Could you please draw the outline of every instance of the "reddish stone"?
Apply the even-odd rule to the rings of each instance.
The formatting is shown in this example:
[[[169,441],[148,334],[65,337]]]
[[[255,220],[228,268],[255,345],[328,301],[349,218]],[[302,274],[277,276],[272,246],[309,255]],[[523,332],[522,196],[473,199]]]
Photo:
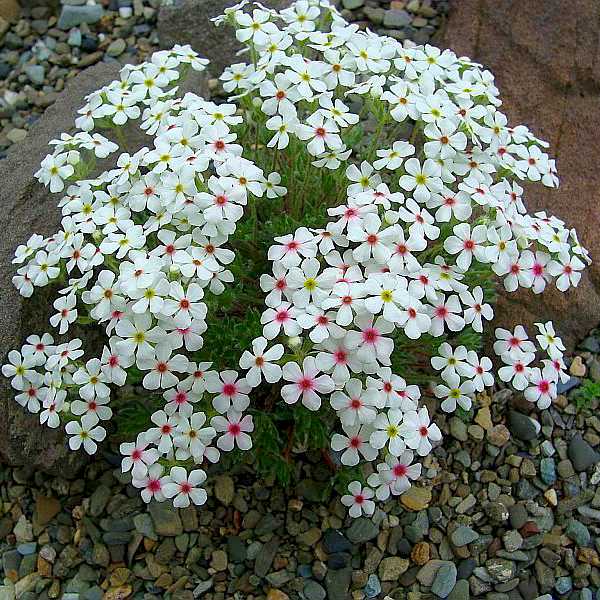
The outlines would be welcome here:
[[[530,327],[534,321],[553,319],[564,340],[570,347],[598,323],[600,300],[600,170],[600,144],[598,140],[600,125],[600,9],[597,0],[573,0],[567,3],[562,0],[451,0],[447,23],[438,40],[439,46],[451,48],[460,56],[468,56],[489,68],[494,74],[510,124],[527,124],[534,133],[551,144],[549,153],[556,158],[561,184],[557,191],[540,185],[527,185],[525,200],[530,210],[545,210],[565,220],[568,225],[576,228],[581,242],[597,260],[588,270],[577,288],[563,294],[552,287],[539,296],[526,290],[502,296],[499,302],[496,323],[504,326],[521,322]]]

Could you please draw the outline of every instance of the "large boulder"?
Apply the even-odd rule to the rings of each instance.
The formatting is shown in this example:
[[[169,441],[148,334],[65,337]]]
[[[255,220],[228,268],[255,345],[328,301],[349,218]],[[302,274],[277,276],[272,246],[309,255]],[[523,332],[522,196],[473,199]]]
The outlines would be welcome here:
[[[23,299],[14,288],[11,280],[16,268],[11,262],[16,246],[26,241],[33,231],[48,236],[56,231],[60,223],[60,213],[57,207],[57,197],[49,193],[34,177],[41,161],[49,151],[48,142],[62,133],[73,129],[76,112],[84,103],[84,96],[118,77],[119,64],[100,63],[83,71],[71,80],[55,102],[31,129],[25,140],[12,147],[6,159],[0,162],[0,227],[0,297],[0,356],[2,365],[9,350],[19,348],[28,334],[48,331],[49,296],[43,290],[28,300]],[[14,393],[7,378],[0,377],[0,458],[9,464],[24,465],[50,472],[70,473],[82,464],[82,454],[68,451],[62,431],[40,426],[38,416],[29,414],[14,401]]]
[[[236,0],[175,0],[162,4],[158,14],[157,25],[160,44],[162,48],[169,48],[176,44],[190,44],[194,50],[210,61],[209,69],[214,76],[219,76],[225,67],[237,62],[247,62],[247,58],[236,56],[242,45],[235,39],[235,30],[228,25],[223,24],[217,27],[210,19],[224,13],[225,8],[233,6]],[[268,7],[280,9],[290,4],[291,0],[267,0],[263,4]]]
[[[526,123],[538,136],[550,142],[550,153],[556,157],[561,183],[557,191],[538,184],[527,186],[525,197],[529,209],[549,211],[577,229],[582,243],[596,260],[584,276],[578,288],[563,294],[549,289],[539,296],[527,291],[501,296],[496,322],[508,325],[521,322],[530,325],[535,321],[553,319],[564,339],[570,347],[600,321],[600,151],[597,135],[600,130],[600,9],[597,0],[574,0],[566,5],[563,0],[451,0],[448,21],[437,43],[482,63],[494,73],[510,123]]]

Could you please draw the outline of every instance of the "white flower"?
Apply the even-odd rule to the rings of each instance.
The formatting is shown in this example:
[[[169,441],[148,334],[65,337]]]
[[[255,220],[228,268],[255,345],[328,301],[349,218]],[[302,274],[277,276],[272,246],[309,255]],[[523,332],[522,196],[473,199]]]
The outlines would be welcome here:
[[[375,504],[371,499],[374,495],[373,491],[370,488],[361,486],[360,482],[354,481],[348,485],[349,494],[341,496],[341,502],[349,508],[349,515],[354,518],[364,515],[369,516],[373,515],[375,508]]]
[[[160,502],[165,500],[165,497],[163,493],[163,486],[171,480],[168,476],[163,476],[163,468],[160,464],[156,463],[151,465],[146,473],[139,477],[134,477],[132,481],[133,486],[139,488],[143,488],[141,492],[141,496],[145,503],[149,503],[153,498]]]
[[[183,508],[188,507],[192,503],[196,505],[203,505],[207,499],[207,492],[202,488],[198,486],[206,480],[206,473],[201,469],[192,470],[189,474],[184,468],[175,466],[170,469],[169,479],[162,486],[162,492],[166,498],[173,498],[173,506],[176,508]]]
[[[458,254],[456,261],[457,266],[464,271],[468,270],[471,264],[473,258],[481,262],[486,262],[487,258],[487,252],[484,244],[487,240],[487,228],[483,225],[476,225],[472,231],[469,224],[465,223],[461,223],[453,227],[454,235],[448,237],[444,242],[444,249],[452,255]]]
[[[432,446],[431,441],[437,442],[441,440],[442,436],[438,426],[430,422],[427,407],[423,407],[417,412],[412,411],[405,414],[401,428],[401,433],[407,446],[412,449],[416,450],[419,456],[424,456],[431,452]]]
[[[292,383],[283,386],[281,393],[282,397],[287,404],[295,404],[300,398],[303,405],[313,411],[318,410],[321,405],[321,399],[320,394],[327,394],[333,391],[335,387],[334,381],[329,375],[321,374],[321,370],[318,367],[314,357],[306,357],[303,362],[302,368],[295,362],[289,362],[284,365],[283,370],[283,379]]]
[[[83,445],[85,451],[89,454],[94,454],[97,450],[97,443],[105,439],[106,433],[105,429],[97,425],[98,421],[98,417],[94,414],[87,414],[82,416],[80,421],[73,420],[68,422],[65,427],[66,433],[70,435],[69,442],[69,447],[73,450],[77,450]]]
[[[346,384],[343,391],[335,391],[331,396],[330,402],[332,407],[337,413],[342,423],[346,425],[351,425],[370,423],[374,421],[377,413],[374,408],[374,401],[373,394],[365,393],[361,381],[357,379],[350,379]]]
[[[343,429],[346,435],[334,434],[331,439],[331,448],[335,451],[342,452],[341,459],[342,464],[349,466],[354,466],[359,464],[361,454],[365,460],[370,461],[376,457],[378,453],[377,449],[373,448],[369,442],[369,438],[372,430],[368,425],[343,426]]]
[[[404,190],[411,191],[415,200],[420,203],[426,202],[430,197],[432,192],[441,192],[443,185],[440,177],[441,173],[441,169],[435,161],[427,158],[422,166],[417,158],[410,158],[405,162],[404,167],[407,174],[400,177],[399,184]]]
[[[240,413],[248,407],[250,401],[248,395],[251,389],[251,387],[245,378],[240,379],[237,372],[233,370],[225,370],[210,378],[206,382],[206,387],[207,391],[217,394],[212,400],[213,408],[222,414],[227,412],[231,407]]]
[[[404,440],[401,435],[400,423],[402,422],[403,416],[402,411],[396,408],[391,408],[386,412],[380,413],[376,418],[372,425],[377,429],[370,435],[370,444],[375,448],[380,449],[386,446],[391,455],[398,456],[403,453],[406,447]]]
[[[148,442],[142,432],[138,435],[135,443],[124,443],[120,444],[119,449],[120,453],[124,456],[121,463],[121,468],[124,473],[132,470],[133,479],[141,479],[147,472],[148,468],[156,462],[159,456],[158,451],[154,448],[148,448]]]
[[[252,438],[247,434],[255,429],[251,415],[243,415],[233,409],[229,409],[225,417],[218,415],[212,418],[211,424],[217,432],[224,432],[217,440],[217,447],[225,451],[231,451],[235,444],[241,450],[249,450],[252,446]]]
[[[546,323],[534,323],[540,333],[535,337],[542,350],[545,350],[552,359],[558,359],[562,357],[565,350],[565,346],[560,338],[556,336],[553,323],[550,321]]]
[[[179,380],[175,373],[182,373],[186,371],[189,360],[183,355],[179,354],[172,356],[172,350],[166,345],[158,345],[155,350],[155,356],[151,356],[138,358],[138,366],[143,371],[149,371],[144,377],[142,383],[145,388],[151,390],[155,390],[160,388],[165,389],[177,385]]]
[[[536,367],[530,370],[529,379],[530,385],[524,391],[524,395],[527,400],[538,405],[538,409],[547,409],[551,404],[553,399],[557,397],[556,383],[550,379],[546,371],[542,372],[539,368]]]
[[[247,350],[243,353],[239,363],[241,368],[247,370],[246,380],[250,386],[255,387],[259,385],[263,377],[269,383],[274,383],[280,380],[282,375],[282,370],[280,366],[274,362],[280,360],[285,350],[281,344],[276,344],[266,350],[268,343],[266,339],[262,337],[258,337],[253,340],[252,345],[252,353]]]
[[[448,383],[448,386],[441,384],[437,385],[435,389],[435,395],[439,398],[444,398],[440,406],[444,412],[455,412],[457,405],[466,411],[470,410],[472,403],[471,397],[474,391],[474,384],[470,381],[466,381],[461,383],[460,378],[456,373],[449,373],[444,380]]]

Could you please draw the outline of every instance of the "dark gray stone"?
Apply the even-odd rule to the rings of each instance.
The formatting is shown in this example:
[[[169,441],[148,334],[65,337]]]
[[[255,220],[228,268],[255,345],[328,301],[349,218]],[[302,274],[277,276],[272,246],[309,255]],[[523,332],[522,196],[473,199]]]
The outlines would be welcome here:
[[[583,438],[578,432],[570,441],[568,449],[568,455],[575,469],[580,472],[586,470],[600,460],[600,456]]]

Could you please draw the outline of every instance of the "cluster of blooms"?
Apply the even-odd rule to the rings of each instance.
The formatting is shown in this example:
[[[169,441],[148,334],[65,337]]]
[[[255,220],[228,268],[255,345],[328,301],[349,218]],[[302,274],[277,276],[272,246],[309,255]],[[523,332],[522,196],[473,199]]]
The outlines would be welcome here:
[[[175,98],[176,87],[185,68],[203,69],[206,63],[187,46],[156,53],[148,63],[123,69],[121,79],[90,96],[76,123],[82,131],[53,142],[56,151],[44,160],[37,177],[55,192],[64,191],[62,229],[49,240],[35,235],[15,253],[19,269],[13,281],[24,297],[61,276],[71,276],[56,302],[51,324],[63,335],[81,315],[103,325],[109,338],[101,357],[83,363],[80,339],[56,345],[51,336],[30,337],[20,352],[12,351],[2,373],[11,378],[20,403],[53,428],[66,418],[71,447],[93,452],[106,433],[100,423],[111,417],[109,385],[123,386],[132,365],[144,373],[143,387],[164,394],[165,408],[152,415],[153,426],[122,447],[124,472],[129,469],[145,500],[171,498],[176,506],[205,502],[204,470],[183,468],[218,461],[222,451],[251,448],[250,392],[263,382],[280,383],[282,401],[317,411],[325,399],[339,417],[339,431],[332,435],[331,446],[345,465],[374,462],[367,488],[354,481],[342,499],[352,516],[374,513],[373,496],[382,501],[406,491],[422,471],[414,456],[425,457],[442,436],[420,400],[421,391],[391,371],[396,338],[440,338],[439,353],[431,362],[445,383],[434,388],[445,412],[469,408],[475,393],[493,384],[490,359],[444,341],[468,327],[479,333],[494,314],[480,286],[470,284],[475,268],[495,272],[509,292],[523,286],[539,293],[553,280],[560,291],[577,284],[588,255],[562,221],[544,214],[528,215],[515,178],[557,186],[554,162],[542,149],[546,146],[524,126],[508,127],[491,74],[465,58],[429,46],[413,48],[346,23],[329,3],[300,0],[279,13],[259,7],[244,13],[244,1],[216,20],[230,22],[251,53],[253,62],[235,64],[222,75],[223,87],[237,99],[247,97],[273,135],[267,145],[279,153],[298,140],[317,168],[338,169],[352,153],[342,139],[361,119],[344,101],[348,95],[379,121],[368,152],[345,169],[349,184],[344,202],[331,198],[330,221],[323,229],[300,228],[276,239],[268,254],[273,270],[259,279],[267,305],[261,317],[262,333],[242,355],[238,370],[217,371],[188,357],[202,347],[207,315],[204,293],[220,294],[233,275],[227,268],[235,256],[226,246],[248,201],[287,194],[277,173],[268,175],[244,157],[234,129],[243,121],[234,104],[216,105],[191,94]],[[548,406],[563,372],[560,341],[548,323],[540,326],[539,346],[550,356],[541,369],[529,366],[535,353],[522,330],[500,331],[496,350],[506,364],[499,374],[541,407]],[[118,155],[115,168],[92,180],[78,177],[92,156],[104,158],[120,147],[92,130],[100,125],[116,128],[138,118],[155,147]],[[410,142],[392,139],[397,126],[405,121],[414,125]],[[318,30],[317,24],[330,23],[329,31]]]
[[[252,416],[242,414],[248,405],[248,385],[229,370],[219,374],[209,370],[210,364],[194,362],[186,356],[202,347],[207,315],[205,293],[220,294],[233,275],[227,268],[235,254],[225,246],[243,212],[249,195],[273,197],[286,191],[243,156],[231,127],[243,121],[232,104],[216,105],[188,92],[182,99],[173,96],[185,68],[204,69],[207,63],[188,47],[176,47],[171,51],[156,52],[149,63],[122,69],[121,78],[89,96],[76,123],[83,131],[54,140],[55,152],[44,159],[37,177],[54,192],[63,192],[61,230],[49,239],[34,235],[16,251],[15,263],[21,265],[13,281],[23,296],[30,296],[34,289],[68,276],[68,285],[59,291],[49,323],[64,335],[80,317],[102,324],[109,339],[100,357],[82,362],[83,352],[80,338],[56,346],[51,335],[30,336],[20,352],[10,351],[3,373],[11,378],[17,401],[54,429],[65,419],[70,447],[93,454],[106,433],[102,423],[112,418],[109,386],[123,386],[132,365],[144,373],[142,387],[164,396],[164,409],[151,416],[154,426],[141,434],[135,443],[122,445],[124,470],[132,470],[133,484],[141,488],[144,500],[173,498],[176,506],[203,502],[207,494],[199,487],[206,477],[200,468],[189,473],[177,464],[165,475],[160,461],[201,464],[205,458],[214,462],[235,446],[245,450],[251,447]],[[91,157],[105,158],[119,146],[91,130],[100,126],[122,126],[127,120],[141,118],[141,128],[153,136],[154,147],[118,155],[115,168],[94,179],[72,178],[76,169],[85,168]],[[210,423],[206,413],[194,408],[205,390],[214,393]]]

